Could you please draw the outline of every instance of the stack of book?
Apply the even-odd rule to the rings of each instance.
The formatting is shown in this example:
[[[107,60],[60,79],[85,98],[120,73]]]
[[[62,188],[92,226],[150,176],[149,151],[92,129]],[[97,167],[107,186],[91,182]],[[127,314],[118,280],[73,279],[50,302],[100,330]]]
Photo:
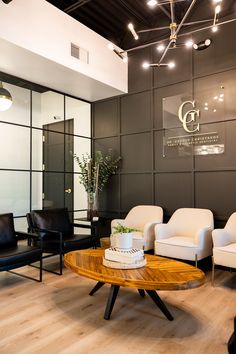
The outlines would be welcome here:
[[[108,267],[122,269],[129,269],[138,268],[142,267],[146,265],[146,260],[144,255],[144,251],[139,249],[130,249],[124,250],[116,248],[110,248],[105,250],[105,254],[103,260],[103,265],[107,266]]]

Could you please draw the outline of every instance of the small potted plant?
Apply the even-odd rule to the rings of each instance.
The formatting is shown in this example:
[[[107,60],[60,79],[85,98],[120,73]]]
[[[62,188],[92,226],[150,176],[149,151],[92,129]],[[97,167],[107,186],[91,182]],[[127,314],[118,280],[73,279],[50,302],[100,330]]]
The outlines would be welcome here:
[[[118,223],[113,229],[112,235],[112,239],[111,241],[112,247],[115,247],[121,249],[130,249],[132,248],[133,236],[133,232],[137,232],[138,231],[137,229],[124,226]]]

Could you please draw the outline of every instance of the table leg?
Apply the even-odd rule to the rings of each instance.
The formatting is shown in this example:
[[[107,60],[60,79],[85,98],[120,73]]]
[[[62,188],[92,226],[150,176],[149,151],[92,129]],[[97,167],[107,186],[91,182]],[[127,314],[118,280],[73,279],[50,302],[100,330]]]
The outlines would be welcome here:
[[[90,291],[89,295],[91,296],[101,288],[105,283],[101,282],[97,282],[97,283],[94,288]]]
[[[109,320],[115,303],[117,295],[118,295],[119,290],[120,286],[115,285],[111,285],[110,291],[109,294],[105,311],[104,315],[104,319]]]
[[[142,289],[138,289],[138,291],[141,297],[145,297],[145,291]]]
[[[174,320],[173,316],[171,314],[164,303],[156,292],[157,291],[150,290],[146,290],[147,293],[159,308],[163,313],[165,315],[167,319],[171,321]]]

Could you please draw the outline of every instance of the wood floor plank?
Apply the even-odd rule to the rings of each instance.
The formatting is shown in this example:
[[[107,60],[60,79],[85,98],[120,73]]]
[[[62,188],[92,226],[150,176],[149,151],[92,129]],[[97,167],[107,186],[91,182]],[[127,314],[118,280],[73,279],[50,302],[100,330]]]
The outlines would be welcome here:
[[[207,274],[207,283],[199,288],[189,290],[173,291],[160,291],[159,294],[168,307],[175,318],[172,322],[168,321],[155,305],[148,297],[141,298],[135,289],[127,289],[121,288],[110,321],[105,321],[103,317],[109,286],[105,285],[92,297],[88,295],[95,282],[72,273],[70,270],[64,269],[63,277],[44,272],[44,280],[42,284],[23,279],[8,273],[0,273],[0,299],[1,303],[0,320],[0,354],[114,354],[121,352],[125,354],[204,354],[227,354],[227,341],[233,329],[233,318],[236,313],[236,277],[234,273],[220,270],[216,270],[216,286],[212,287],[210,283],[210,273]],[[35,272],[29,267],[25,267],[22,272]]]

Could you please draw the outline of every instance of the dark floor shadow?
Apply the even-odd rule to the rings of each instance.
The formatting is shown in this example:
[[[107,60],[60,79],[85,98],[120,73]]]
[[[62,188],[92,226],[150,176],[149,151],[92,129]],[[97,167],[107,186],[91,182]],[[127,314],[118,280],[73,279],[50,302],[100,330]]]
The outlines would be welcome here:
[[[111,335],[115,332],[119,335],[124,335],[129,331],[129,336],[143,336],[144,338],[183,338],[191,336],[202,330],[203,325],[198,318],[194,317],[182,304],[176,306],[176,303],[166,302],[164,297],[162,298],[175,320],[170,322],[148,296],[142,297],[133,289],[127,289],[121,288],[112,313],[111,319],[108,321],[104,320],[103,317],[110,285],[106,285],[91,297],[87,294],[93,288],[82,284],[74,287],[69,286],[61,289],[57,289],[53,294],[52,299],[57,307],[60,308],[64,315],[68,316],[74,321],[82,322],[87,326],[94,326],[94,328],[102,327]],[[67,306],[71,303],[74,306]],[[185,326],[180,326],[182,322]],[[83,304],[81,307],[81,301]]]

